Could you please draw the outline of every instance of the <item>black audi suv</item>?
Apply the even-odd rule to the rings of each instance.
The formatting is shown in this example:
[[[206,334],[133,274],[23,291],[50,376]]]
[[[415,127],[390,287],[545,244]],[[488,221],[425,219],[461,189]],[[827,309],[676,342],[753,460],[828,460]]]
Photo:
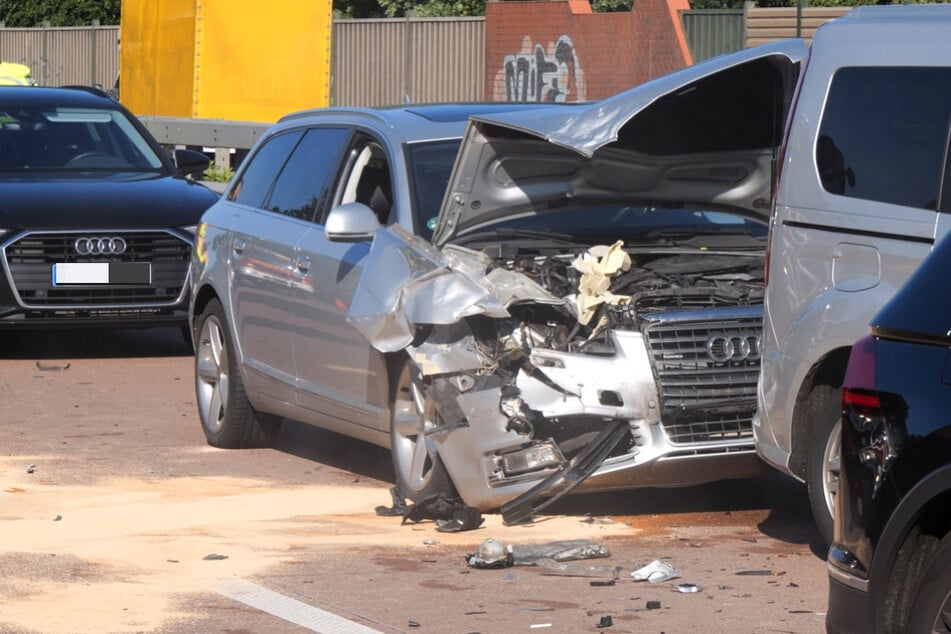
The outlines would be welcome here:
[[[204,210],[217,200],[217,194],[187,176],[202,173],[209,159],[197,151],[177,150],[170,156],[129,111],[102,91],[83,87],[1,87],[0,96],[0,329],[16,327],[129,326],[187,326],[188,280],[195,226]]]
[[[871,334],[853,346],[842,393],[841,476],[836,505],[834,541],[828,555],[830,590],[827,624],[829,632],[951,632],[951,294],[947,293],[947,273],[951,268],[951,241],[944,238],[905,285],[871,322]]]

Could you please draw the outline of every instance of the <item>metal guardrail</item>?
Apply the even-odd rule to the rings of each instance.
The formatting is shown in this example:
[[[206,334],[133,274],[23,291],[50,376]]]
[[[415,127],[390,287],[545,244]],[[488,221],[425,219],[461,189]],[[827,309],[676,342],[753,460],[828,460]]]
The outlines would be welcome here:
[[[220,148],[249,149],[272,124],[260,122],[248,122],[208,119],[198,119],[157,116],[140,116],[139,119],[160,143],[170,145],[187,145]]]

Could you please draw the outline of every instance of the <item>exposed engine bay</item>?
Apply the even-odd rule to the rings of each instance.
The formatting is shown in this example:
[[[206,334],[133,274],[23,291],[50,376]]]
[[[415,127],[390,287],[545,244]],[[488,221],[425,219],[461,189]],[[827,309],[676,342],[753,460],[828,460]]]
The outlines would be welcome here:
[[[381,350],[405,349],[416,366],[432,409],[430,433],[461,496],[468,504],[485,509],[502,506],[503,517],[512,524],[534,512],[511,493],[553,499],[553,492],[566,492],[588,478],[585,489],[609,489],[635,486],[692,484],[724,476],[717,467],[709,474],[683,465],[681,478],[645,474],[642,482],[623,474],[627,469],[673,458],[709,459],[735,452],[752,453],[751,421],[758,369],[763,289],[762,250],[615,243],[578,246],[528,239],[497,241],[478,250],[451,244],[439,251],[394,227],[388,241],[378,237],[374,245],[390,273],[398,261],[409,262],[408,281],[394,297],[386,320],[350,309],[355,322]],[[516,508],[505,511],[514,496]]]

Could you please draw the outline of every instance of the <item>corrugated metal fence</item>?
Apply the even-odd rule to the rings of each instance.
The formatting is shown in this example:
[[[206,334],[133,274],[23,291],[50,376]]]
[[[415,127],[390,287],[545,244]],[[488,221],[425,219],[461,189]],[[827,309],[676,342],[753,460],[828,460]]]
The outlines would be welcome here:
[[[0,60],[30,65],[34,79],[43,85],[86,84],[112,88],[118,75],[119,61],[119,26],[90,26],[85,27],[37,28],[0,28]]]
[[[694,62],[698,62],[717,55],[742,49],[745,41],[745,13],[743,9],[731,10],[694,10],[681,12],[681,17],[687,42]]]
[[[475,101],[484,99],[484,18],[454,18],[355,20],[339,20],[334,22],[333,33],[332,99],[335,105],[377,105],[407,101],[418,103],[437,101]]]
[[[375,20],[338,20],[333,25],[333,57],[331,98],[334,104],[375,106],[409,100],[414,102],[483,100],[484,96],[484,18],[415,18]],[[90,26],[61,28],[0,28],[0,60],[29,64],[36,80],[43,85],[98,84],[107,89],[113,87],[119,72],[119,26]],[[796,8],[750,8],[740,11],[716,10],[683,12],[682,17],[687,38],[695,61],[769,41],[796,36],[799,31],[808,40],[818,25],[845,12],[847,7],[823,8],[804,8],[799,15]]]

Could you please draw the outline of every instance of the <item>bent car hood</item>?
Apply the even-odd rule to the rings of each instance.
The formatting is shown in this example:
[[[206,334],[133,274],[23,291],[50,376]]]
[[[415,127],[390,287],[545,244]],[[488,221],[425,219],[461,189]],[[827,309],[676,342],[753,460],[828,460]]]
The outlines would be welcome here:
[[[450,181],[432,241],[440,247],[455,237],[503,220],[540,213],[576,198],[610,201],[699,204],[714,208],[730,208],[764,220],[768,215],[775,155],[782,138],[801,63],[809,50],[804,41],[797,39],[764,45],[714,58],[648,82],[604,100],[568,110],[534,109],[471,117]]]

